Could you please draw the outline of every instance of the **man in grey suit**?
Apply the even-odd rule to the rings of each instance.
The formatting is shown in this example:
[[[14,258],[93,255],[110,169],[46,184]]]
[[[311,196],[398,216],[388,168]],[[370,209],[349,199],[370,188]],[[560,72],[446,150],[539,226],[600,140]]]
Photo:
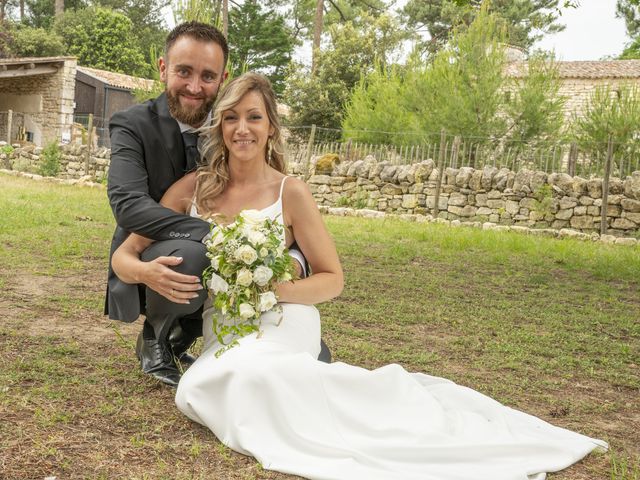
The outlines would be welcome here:
[[[110,267],[105,311],[110,318],[131,322],[145,314],[143,330],[137,340],[136,349],[143,371],[172,386],[178,385],[180,374],[175,357],[188,362],[194,360],[185,352],[201,332],[201,310],[206,294],[198,279],[207,263],[202,239],[209,231],[209,224],[201,220],[171,211],[158,203],[166,190],[186,173],[196,168],[197,150],[193,131],[207,122],[218,91],[226,76],[225,67],[228,55],[227,39],[215,28],[202,23],[188,22],[177,26],[167,37],[164,55],[159,61],[160,76],[165,85],[165,92],[156,99],[115,114],[110,121],[111,159],[108,182],[108,195],[117,224],[111,247],[111,255],[131,231],[157,241],[142,254],[142,259],[153,263],[154,271],[140,278],[138,285],[122,283]],[[174,303],[180,299],[190,299],[190,304]]]
[[[209,121],[212,107],[220,87],[226,77],[225,67],[228,56],[227,40],[215,27],[197,22],[188,22],[177,26],[167,37],[164,55],[159,61],[160,76],[165,85],[165,92],[157,98],[113,115],[110,122],[111,158],[108,182],[108,195],[117,225],[112,241],[110,256],[130,233],[134,232],[156,241],[140,257],[151,267],[140,272],[137,284],[127,284],[119,280],[110,266],[105,311],[109,318],[130,322],[145,314],[145,322],[136,344],[136,352],[144,372],[171,386],[176,386],[181,376],[175,358],[187,364],[194,360],[186,351],[202,332],[202,306],[207,294],[200,283],[200,277],[208,262],[201,239],[209,232],[209,224],[203,220],[171,211],[158,203],[168,188],[186,173],[196,168],[198,158],[195,130]],[[321,357],[322,361],[330,361],[329,351],[323,342]],[[175,302],[189,300],[188,304]]]

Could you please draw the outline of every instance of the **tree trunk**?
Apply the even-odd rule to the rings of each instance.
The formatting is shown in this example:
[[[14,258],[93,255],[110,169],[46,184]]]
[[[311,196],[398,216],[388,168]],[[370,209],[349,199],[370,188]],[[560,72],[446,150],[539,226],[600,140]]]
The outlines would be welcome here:
[[[25,4],[24,0],[20,0],[19,5],[20,21],[22,22],[24,19],[24,10]]]
[[[314,32],[312,50],[312,73],[314,72],[317,65],[317,57],[319,53],[320,49],[320,43],[323,25],[323,0],[317,0],[316,5],[316,10],[314,22]]]
[[[55,15],[56,17],[63,14],[64,12],[64,0],[55,0]]]
[[[223,0],[222,5],[222,10],[223,30],[223,34],[227,39],[228,37],[228,0]]]

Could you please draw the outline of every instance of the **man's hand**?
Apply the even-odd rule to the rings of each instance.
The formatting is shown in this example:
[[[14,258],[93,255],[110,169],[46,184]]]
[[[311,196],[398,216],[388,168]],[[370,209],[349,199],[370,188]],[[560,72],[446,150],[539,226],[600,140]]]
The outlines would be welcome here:
[[[179,273],[168,267],[178,265],[184,260],[180,257],[166,256],[162,256],[148,262],[145,262],[138,274],[138,283],[142,283],[159,294],[171,301],[180,304],[190,304],[189,300],[198,297],[197,291],[203,288],[198,277]]]

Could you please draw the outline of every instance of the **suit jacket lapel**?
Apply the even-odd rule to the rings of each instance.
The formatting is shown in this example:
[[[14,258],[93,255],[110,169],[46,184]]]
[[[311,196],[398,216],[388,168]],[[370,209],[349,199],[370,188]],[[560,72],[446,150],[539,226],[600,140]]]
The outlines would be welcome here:
[[[185,162],[184,155],[184,147],[178,123],[170,114],[165,93],[163,93],[153,101],[151,109],[157,116],[157,123],[159,131],[159,136],[162,140],[161,145],[165,150],[170,160],[175,178],[181,178],[184,174],[184,166]]]

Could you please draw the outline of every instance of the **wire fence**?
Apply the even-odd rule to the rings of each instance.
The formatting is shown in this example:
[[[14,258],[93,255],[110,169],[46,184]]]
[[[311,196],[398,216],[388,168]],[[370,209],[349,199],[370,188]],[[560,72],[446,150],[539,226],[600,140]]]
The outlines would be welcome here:
[[[438,161],[442,149],[443,166],[454,168],[466,167],[479,168],[490,166],[517,171],[524,168],[552,173],[564,173],[586,177],[603,176],[609,142],[580,145],[576,142],[566,141],[526,143],[506,142],[499,139],[452,136],[445,134],[414,134],[415,143],[407,142],[408,132],[403,133],[398,145],[368,143],[355,140],[360,133],[310,127],[286,127],[286,153],[288,162],[305,164],[311,162],[313,158],[327,154],[335,154],[343,161],[357,160],[370,156],[376,160],[398,165],[416,163],[427,160]],[[640,169],[640,142],[636,141],[620,144],[612,140],[611,175],[623,178]]]
[[[313,126],[290,126],[284,128],[286,160],[290,163],[302,164],[307,172],[314,158],[327,154],[336,154],[341,161],[359,160],[369,156],[380,162],[384,161],[396,165],[418,163],[429,159],[440,162],[444,168],[472,167],[477,169],[489,166],[517,171],[524,168],[552,173],[564,173],[588,178],[603,175],[609,146],[608,142],[583,144],[567,141],[518,143],[495,138],[464,137],[449,135],[445,133],[405,132],[398,133],[380,132],[393,141],[385,144],[359,141],[363,136],[371,136],[372,132],[350,131],[324,128]],[[75,114],[70,142],[87,144],[91,138],[91,148],[110,147],[107,119],[86,114]],[[623,178],[640,169],[640,139],[618,144],[613,137],[611,148],[611,175]],[[0,140],[24,142],[34,141],[26,127],[28,114],[17,112],[0,112]]]

